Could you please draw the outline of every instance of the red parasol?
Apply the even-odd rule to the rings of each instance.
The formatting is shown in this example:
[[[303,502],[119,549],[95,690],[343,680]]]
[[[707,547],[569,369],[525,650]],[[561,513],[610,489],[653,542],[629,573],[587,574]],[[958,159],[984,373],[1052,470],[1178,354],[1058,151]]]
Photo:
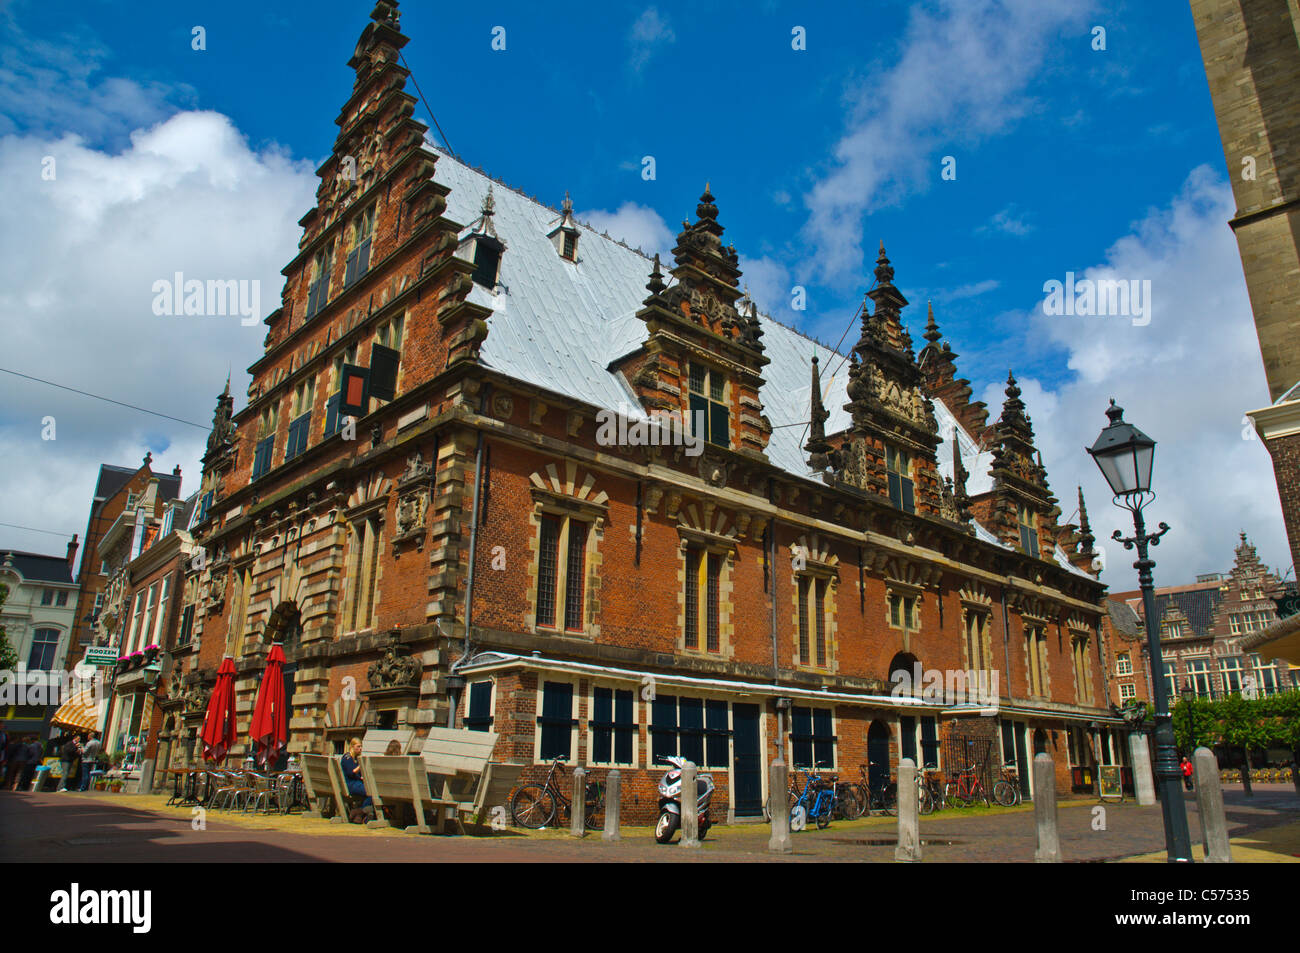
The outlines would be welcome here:
[[[266,668],[262,678],[250,726],[250,733],[255,749],[255,760],[264,767],[269,767],[277,761],[287,744],[287,733],[283,668],[285,657],[280,645],[274,643],[268,656]]]
[[[236,737],[235,692],[234,682],[235,670],[231,657],[225,657],[218,670],[216,683],[208,706],[201,735],[204,760],[218,763],[224,759]]]

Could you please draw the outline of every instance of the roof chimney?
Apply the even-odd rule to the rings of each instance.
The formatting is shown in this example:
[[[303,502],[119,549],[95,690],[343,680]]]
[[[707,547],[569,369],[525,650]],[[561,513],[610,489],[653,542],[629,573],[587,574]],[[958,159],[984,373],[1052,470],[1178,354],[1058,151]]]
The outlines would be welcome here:
[[[172,475],[176,477],[181,477],[182,473],[181,467],[178,465],[173,468]]]
[[[78,535],[75,533],[71,540],[67,545],[67,564],[71,574],[75,562],[78,549],[79,548]]]

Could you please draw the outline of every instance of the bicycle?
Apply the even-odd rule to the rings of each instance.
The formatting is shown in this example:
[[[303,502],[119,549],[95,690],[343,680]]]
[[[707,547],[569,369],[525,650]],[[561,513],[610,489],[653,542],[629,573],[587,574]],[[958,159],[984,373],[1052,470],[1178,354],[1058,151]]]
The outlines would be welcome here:
[[[1003,765],[1001,778],[993,784],[993,798],[999,805],[1007,807],[1018,805],[1022,802],[1022,793],[1019,782],[1017,768],[1013,765]]]
[[[534,782],[522,785],[515,791],[511,799],[511,815],[516,826],[535,830],[544,828],[552,823],[558,815],[568,816],[571,809],[571,800],[555,781],[567,759],[561,757],[555,759],[544,782],[540,784]],[[586,783],[585,798],[585,824],[588,829],[598,829],[603,826],[604,786],[596,781],[590,781]]]
[[[819,830],[827,827],[836,809],[836,785],[837,777],[833,774],[827,782],[819,775],[815,775],[805,771],[805,786],[791,810],[791,830],[796,831],[805,829],[809,820],[815,821]]]
[[[959,807],[968,807],[980,800],[984,801],[985,807],[990,805],[989,795],[973,767],[968,767],[958,771],[956,775],[945,784],[944,793],[944,799]]]
[[[883,780],[872,787],[867,765],[860,765],[860,779],[853,787],[858,801],[862,806],[859,816],[877,811],[890,816],[897,815],[897,785],[886,775]],[[872,767],[882,767],[874,763]]]
[[[927,766],[916,772],[916,782],[919,813],[925,816],[937,810],[942,810],[946,804],[944,792],[940,785],[937,777],[931,777],[938,772],[936,766]]]

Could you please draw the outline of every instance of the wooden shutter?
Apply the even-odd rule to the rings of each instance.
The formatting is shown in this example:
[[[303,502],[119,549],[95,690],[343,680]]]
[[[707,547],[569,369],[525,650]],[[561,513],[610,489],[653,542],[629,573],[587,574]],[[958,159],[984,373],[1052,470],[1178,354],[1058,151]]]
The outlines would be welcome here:
[[[651,734],[652,738],[652,758],[656,759],[663,756],[677,754],[677,696],[656,695],[652,702]]]
[[[727,407],[722,404],[712,403],[710,407],[710,422],[709,441],[723,447],[729,447],[729,412]]]
[[[342,372],[340,397],[338,411],[340,416],[364,417],[367,411],[369,399],[368,382],[368,372],[366,368],[354,365],[344,364]]]
[[[369,384],[370,397],[390,401],[395,398],[400,357],[400,352],[377,343],[372,345]]]
[[[609,763],[612,759],[613,711],[613,689],[597,687],[593,689],[592,702],[593,706],[590,718],[590,725],[592,729],[592,744],[591,761],[598,763]]]
[[[479,731],[489,731],[493,721],[490,714],[492,683],[486,680],[473,683],[470,687],[467,713],[463,723],[466,729]]]
[[[705,704],[706,726],[706,764],[711,767],[725,767],[729,765],[728,744],[730,733],[728,728],[727,703],[721,700],[708,700]]]
[[[338,430],[339,424],[338,408],[341,395],[336,393],[327,400],[326,407],[326,417],[324,429],[324,436],[327,437],[333,435]]]
[[[703,703],[699,698],[680,698],[680,755],[690,760],[698,766],[704,764]]]
[[[620,764],[631,764],[633,760],[633,745],[636,729],[634,713],[634,696],[632,690],[620,690],[615,693],[614,704],[614,714],[615,728],[613,762]]]

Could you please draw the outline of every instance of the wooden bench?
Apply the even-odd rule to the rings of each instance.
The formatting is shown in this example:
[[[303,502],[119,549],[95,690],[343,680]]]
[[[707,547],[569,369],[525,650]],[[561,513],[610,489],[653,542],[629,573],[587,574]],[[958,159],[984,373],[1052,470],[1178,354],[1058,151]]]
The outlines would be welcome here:
[[[391,741],[398,741],[401,755],[408,755],[413,753],[411,749],[417,739],[413,729],[368,729],[362,739],[362,756],[385,756],[389,745]]]
[[[304,816],[327,818],[331,817],[339,823],[346,818],[341,817],[345,810],[346,801],[335,788],[330,763],[333,759],[329,755],[308,754],[304,753],[300,757],[304,789],[311,808]]]
[[[496,806],[503,806],[508,812],[508,798],[525,766],[490,761],[498,737],[495,733],[458,729],[430,728],[423,741],[422,756],[429,778],[430,790],[441,793],[441,799],[454,805],[456,819],[464,833],[467,817],[472,824],[485,824],[484,815]]]
[[[377,819],[367,823],[368,827],[387,827],[391,823],[382,817],[384,807],[408,803],[413,806],[416,824],[405,828],[407,833],[443,833],[447,808],[454,808],[456,803],[436,798],[431,793],[422,759],[416,756],[372,756],[362,755],[362,776],[368,793],[374,803]],[[426,805],[431,813],[426,814]]]

